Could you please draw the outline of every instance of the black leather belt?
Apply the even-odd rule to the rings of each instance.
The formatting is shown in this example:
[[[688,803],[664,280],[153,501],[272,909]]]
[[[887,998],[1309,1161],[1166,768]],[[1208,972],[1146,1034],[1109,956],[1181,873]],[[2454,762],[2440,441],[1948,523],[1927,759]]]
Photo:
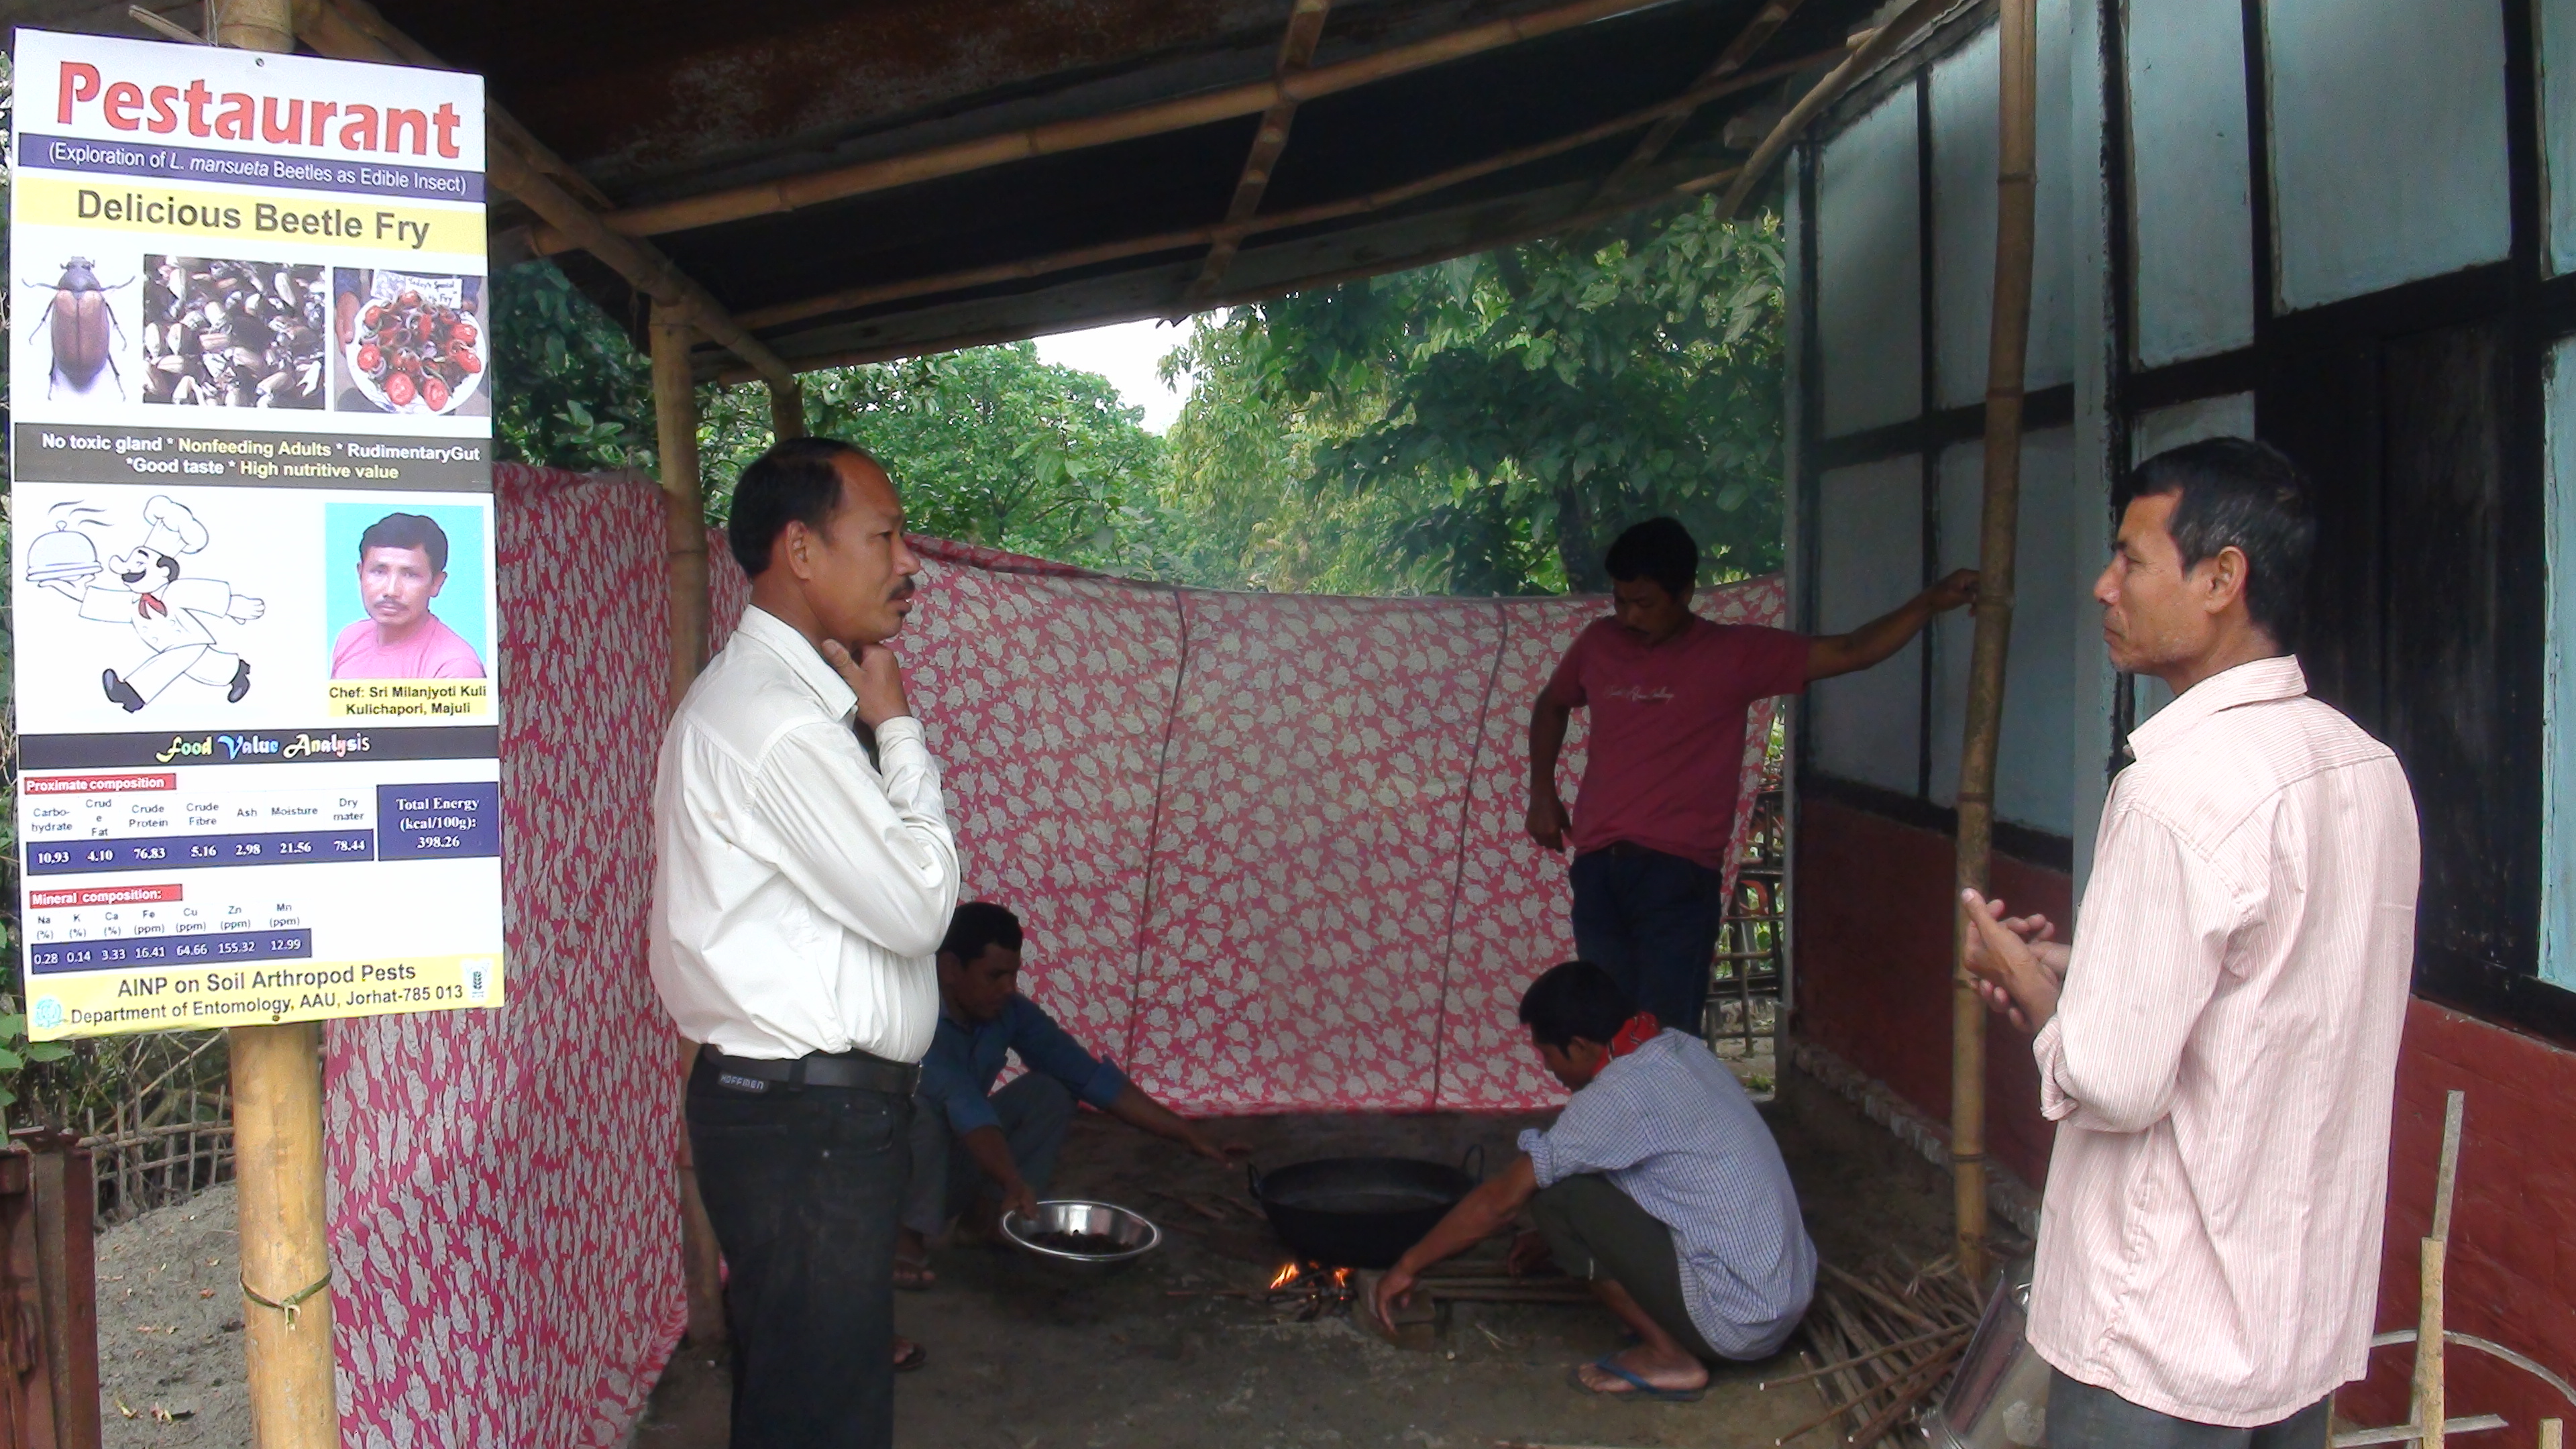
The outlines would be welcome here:
[[[1586,855],[1600,854],[1620,858],[1642,858],[1653,857],[1676,858],[1668,852],[1658,851],[1629,840],[1621,839],[1582,853]]]
[[[740,1090],[763,1091],[773,1084],[791,1087],[815,1086],[864,1090],[907,1096],[914,1094],[920,1079],[919,1065],[897,1062],[857,1050],[835,1054],[816,1053],[793,1059],[766,1059],[729,1056],[713,1045],[701,1046],[701,1060],[716,1072],[719,1084]]]

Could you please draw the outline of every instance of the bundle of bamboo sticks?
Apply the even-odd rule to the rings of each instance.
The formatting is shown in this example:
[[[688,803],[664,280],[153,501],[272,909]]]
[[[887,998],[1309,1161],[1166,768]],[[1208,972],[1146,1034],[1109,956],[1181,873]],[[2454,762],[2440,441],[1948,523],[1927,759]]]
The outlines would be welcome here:
[[[1839,1421],[1848,1429],[1843,1442],[1855,1449],[1869,1449],[1938,1399],[1982,1314],[1980,1293],[1949,1257],[1911,1269],[1873,1263],[1857,1274],[1821,1262],[1817,1294],[1803,1327],[1816,1357],[1807,1371],[1762,1383],[1764,1391],[1802,1383],[1815,1384],[1826,1406],[1823,1413],[1774,1442],[1783,1446]]]

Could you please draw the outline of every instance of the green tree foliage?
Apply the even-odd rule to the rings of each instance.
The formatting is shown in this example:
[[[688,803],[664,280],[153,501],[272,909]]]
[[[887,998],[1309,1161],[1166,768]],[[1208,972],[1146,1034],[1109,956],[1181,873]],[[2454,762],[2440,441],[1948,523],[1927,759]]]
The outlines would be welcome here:
[[[585,471],[655,467],[655,424],[648,362],[625,332],[583,294],[550,262],[538,261],[503,270],[491,276],[491,312],[494,346],[495,452],[500,459]]]
[[[1683,211],[1290,297],[1202,320],[1166,366],[1198,384],[1173,433],[1172,505],[1203,534],[1167,551],[1184,573],[1203,582],[1302,588],[1507,594],[1605,588],[1598,557],[1622,526],[1662,512],[1680,517],[1702,542],[1712,578],[1777,568],[1780,531],[1780,244],[1777,220],[1722,224],[1705,201]]]
[[[1144,430],[1142,409],[1124,405],[1106,378],[1038,360],[1034,343],[1025,342],[811,374],[804,380],[808,430],[854,441],[879,456],[903,488],[911,527],[929,534],[1126,573],[1160,574],[1164,522],[1155,507],[1168,475],[1162,439]],[[723,517],[739,471],[771,443],[769,397],[764,385],[701,389],[701,455],[711,517]]]
[[[1155,438],[1101,377],[1041,362],[1027,342],[815,374],[804,379],[809,427],[869,446],[897,476],[919,530],[1121,573],[1222,587],[1349,593],[1529,593],[1603,587],[1599,555],[1621,526],[1661,512],[1679,516],[1703,542],[1712,579],[1777,568],[1780,530],[1780,240],[1776,220],[1720,224],[1704,202],[1607,227],[1203,317],[1165,363],[1167,375],[1188,374],[1196,390],[1168,438]],[[653,467],[649,369],[626,335],[546,263],[495,277],[500,455],[577,468]],[[767,390],[755,385],[701,388],[701,455],[711,517],[722,519],[739,470],[770,443]]]

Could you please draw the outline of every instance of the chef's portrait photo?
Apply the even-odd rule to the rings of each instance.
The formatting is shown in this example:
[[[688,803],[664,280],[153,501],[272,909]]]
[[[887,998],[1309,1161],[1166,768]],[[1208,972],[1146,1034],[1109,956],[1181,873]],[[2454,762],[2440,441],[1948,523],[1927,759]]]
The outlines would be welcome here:
[[[469,507],[425,506],[416,511],[388,510],[383,504],[337,503],[327,506],[325,530],[333,574],[328,587],[328,618],[332,629],[330,677],[336,680],[485,679],[487,617],[483,600],[489,567],[481,512]]]

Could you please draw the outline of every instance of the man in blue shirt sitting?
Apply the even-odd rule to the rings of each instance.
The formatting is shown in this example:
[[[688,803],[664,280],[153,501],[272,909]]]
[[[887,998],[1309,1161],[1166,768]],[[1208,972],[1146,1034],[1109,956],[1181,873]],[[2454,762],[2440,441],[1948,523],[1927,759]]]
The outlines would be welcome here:
[[[1381,1318],[1414,1288],[1423,1270],[1509,1226],[1525,1204],[1539,1229],[1513,1246],[1514,1273],[1549,1257],[1590,1289],[1635,1336],[1635,1344],[1575,1370],[1575,1386],[1595,1394],[1694,1401],[1706,1390],[1709,1360],[1759,1360],[1775,1353],[1803,1317],[1814,1287],[1815,1254],[1778,1146],[1736,1079],[1696,1035],[1660,1028],[1601,967],[1577,960],[1549,969],[1526,992],[1518,1010],[1545,1068],[1574,1094],[1553,1126],[1520,1134],[1520,1153],[1503,1171],[1470,1193],[1384,1276],[1369,1309]]]
[[[1090,1054],[1043,1009],[1017,992],[1024,932],[1014,913],[996,903],[970,902],[958,907],[936,957],[942,1006],[932,1046],[923,1061],[912,1130],[912,1176],[897,1243],[896,1287],[918,1290],[933,1286],[927,1244],[956,1215],[984,1234],[1003,1211],[1031,1213],[1048,1186],[1079,1100],[1223,1165],[1228,1156],[1193,1127],[1129,1082],[1117,1067]],[[1027,1071],[999,1092],[992,1090],[1008,1053],[1016,1053]]]

